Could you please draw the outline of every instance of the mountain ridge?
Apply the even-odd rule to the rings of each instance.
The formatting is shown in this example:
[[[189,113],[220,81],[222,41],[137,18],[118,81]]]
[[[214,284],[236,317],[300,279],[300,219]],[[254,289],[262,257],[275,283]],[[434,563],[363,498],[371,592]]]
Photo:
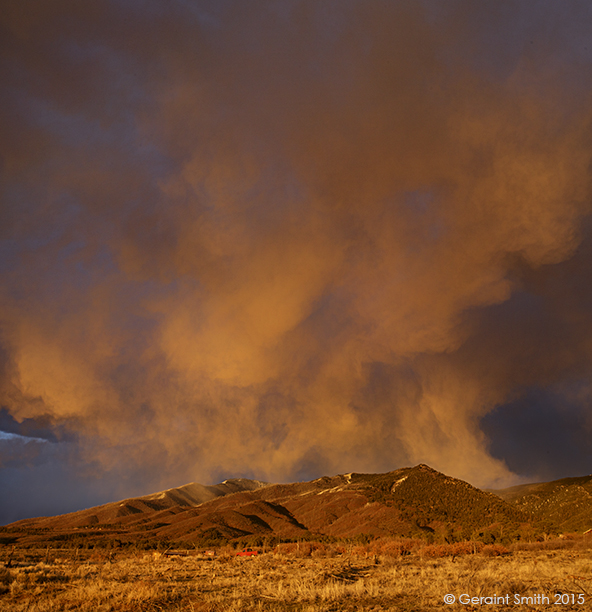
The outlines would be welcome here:
[[[228,479],[216,485],[203,485],[199,483],[190,483],[151,494],[124,499],[60,515],[22,519],[9,525],[14,526],[38,525],[44,528],[57,526],[64,517],[70,517],[76,522],[73,526],[80,527],[108,521],[133,514],[155,511],[163,511],[178,506],[194,507],[218,497],[238,492],[244,490],[252,490],[269,484],[261,481],[239,478]]]
[[[236,540],[336,538],[415,537],[444,542],[472,539],[491,542],[536,532],[538,528],[533,513],[490,492],[481,490],[464,481],[445,475],[424,464],[380,474],[351,473],[321,477],[311,481],[283,484],[275,484],[246,479],[230,479],[216,485],[189,484],[144,496],[132,498],[62,515],[20,520],[1,529],[21,544],[30,545],[44,540],[77,543],[103,543],[110,539],[147,546],[156,541],[215,544]]]
[[[525,484],[494,491],[500,497],[527,512],[539,515],[552,524],[560,531],[583,531],[592,528],[592,475],[578,477],[569,477],[547,482]]]

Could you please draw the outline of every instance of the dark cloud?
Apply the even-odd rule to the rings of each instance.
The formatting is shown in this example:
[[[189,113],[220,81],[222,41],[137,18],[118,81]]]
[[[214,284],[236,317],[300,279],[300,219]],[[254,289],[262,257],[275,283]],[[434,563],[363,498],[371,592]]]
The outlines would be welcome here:
[[[193,480],[208,482],[222,474],[281,481],[337,472],[386,470],[422,462],[480,485],[505,484],[549,470],[537,458],[541,447],[526,443],[518,453],[502,443],[501,426],[513,412],[531,415],[539,402],[544,424],[567,424],[556,451],[569,443],[571,426],[590,409],[584,394],[566,414],[554,409],[569,382],[589,376],[589,240],[592,84],[589,3],[405,2],[139,2],[51,0],[13,4],[0,17],[3,85],[0,144],[2,203],[0,226],[1,423],[4,432],[47,442],[10,438],[22,488],[34,490],[39,474],[73,484],[85,473],[81,499],[169,487]],[[581,470],[581,461],[567,452],[560,471]]]
[[[592,432],[592,420],[590,416],[590,384],[588,380],[580,384],[574,383],[575,390],[528,388],[519,398],[500,406],[484,417],[482,424],[484,431],[492,441],[490,449],[493,455],[503,459],[511,470],[521,474],[527,474],[532,481],[542,481],[558,479],[567,476],[581,476],[590,474],[592,466],[592,449],[590,443]]]

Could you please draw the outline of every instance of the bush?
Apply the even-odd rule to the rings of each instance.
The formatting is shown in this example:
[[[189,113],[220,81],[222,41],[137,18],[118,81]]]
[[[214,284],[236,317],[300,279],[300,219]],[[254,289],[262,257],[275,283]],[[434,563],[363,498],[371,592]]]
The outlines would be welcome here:
[[[451,545],[452,555],[457,556],[469,554],[473,554],[477,552],[481,552],[483,545],[481,542],[467,541],[458,542]]]
[[[499,556],[512,553],[509,549],[502,545],[496,544],[490,545],[484,545],[482,549],[482,554],[490,557]]]
[[[291,555],[299,558],[310,557],[318,558],[335,556],[339,547],[334,547],[328,546],[321,542],[307,541],[305,542],[299,542],[281,543],[276,546],[274,550],[275,554]]]
[[[377,541],[373,547],[373,552],[381,555],[394,557],[408,555],[419,546],[419,541],[411,539],[394,539],[386,538]]]
[[[437,545],[432,545],[424,546],[421,550],[421,555],[432,558],[439,558],[451,555],[451,546],[447,544],[439,544]]]
[[[471,554],[482,551],[485,547],[481,542],[467,541],[448,544],[443,544],[426,546],[421,549],[421,554],[428,557],[438,558],[448,556],[457,556]],[[496,548],[494,547],[504,548],[497,545],[493,545],[488,548]]]

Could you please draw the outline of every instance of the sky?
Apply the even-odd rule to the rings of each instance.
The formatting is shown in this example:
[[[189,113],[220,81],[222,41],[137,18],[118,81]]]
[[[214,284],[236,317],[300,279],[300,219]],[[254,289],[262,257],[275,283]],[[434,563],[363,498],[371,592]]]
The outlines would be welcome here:
[[[588,1],[360,0],[19,0],[0,8],[0,525],[26,517],[61,513],[193,482],[211,484],[234,476],[286,483],[348,472],[383,472],[422,463],[483,488],[592,473],[592,6]]]

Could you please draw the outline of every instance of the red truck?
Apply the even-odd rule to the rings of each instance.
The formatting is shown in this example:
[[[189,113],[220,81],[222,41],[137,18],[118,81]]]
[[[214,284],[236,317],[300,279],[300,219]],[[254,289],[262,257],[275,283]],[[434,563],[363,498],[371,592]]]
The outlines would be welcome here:
[[[243,550],[236,553],[236,556],[242,556],[244,557],[255,556],[259,554],[257,550],[254,550],[250,548],[247,548]]]

